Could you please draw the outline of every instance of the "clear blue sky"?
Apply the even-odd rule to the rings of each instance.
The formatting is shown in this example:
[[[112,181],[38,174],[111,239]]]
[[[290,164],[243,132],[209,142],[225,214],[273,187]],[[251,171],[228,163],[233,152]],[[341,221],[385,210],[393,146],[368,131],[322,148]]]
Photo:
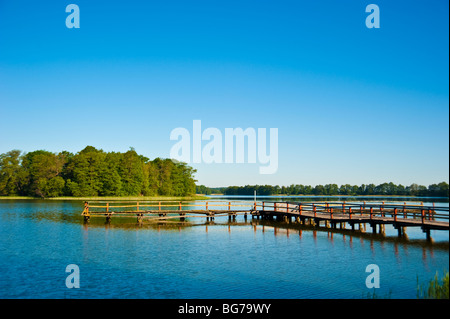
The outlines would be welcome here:
[[[258,184],[352,184],[392,182],[408,185],[414,182],[425,185],[449,180],[449,15],[448,0],[419,1],[358,1],[354,0],[298,1],[218,1],[112,1],[70,0],[40,1],[0,0],[0,154],[16,148],[26,152],[39,149],[78,152],[88,144],[107,151],[125,151],[132,147],[149,158],[168,157],[174,142],[169,139],[170,132],[178,126],[192,130],[192,120],[201,119],[203,128],[215,127],[222,131],[228,127],[279,128],[279,168],[275,175],[259,175],[258,164],[195,164],[199,183],[211,186]],[[372,2],[380,7],[381,29],[367,29],[365,6]],[[80,7],[80,29],[67,29],[65,7],[72,2]]]

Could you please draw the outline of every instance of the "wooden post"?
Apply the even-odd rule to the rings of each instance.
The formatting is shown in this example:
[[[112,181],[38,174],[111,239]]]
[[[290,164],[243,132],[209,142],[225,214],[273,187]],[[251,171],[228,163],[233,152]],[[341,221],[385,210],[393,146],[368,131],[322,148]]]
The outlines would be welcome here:
[[[313,203],[313,207],[314,217],[317,217],[317,214],[316,207]]]
[[[431,239],[430,228],[425,228],[424,231],[426,234],[426,239],[427,241],[431,241]]]
[[[254,202],[254,211],[256,211],[256,202]]]
[[[137,210],[139,213],[139,202],[137,202]]]
[[[87,201],[85,201],[84,207],[85,207],[83,211],[84,222],[88,222],[90,218],[89,209],[89,205]]]
[[[302,213],[302,206],[303,205],[299,204],[299,214],[301,217]]]
[[[229,202],[228,205],[228,211],[232,210],[231,209],[231,202]]]
[[[206,211],[208,211],[208,202],[206,202]]]
[[[406,210],[406,202],[404,202],[403,208],[402,213],[403,211],[403,216],[406,220],[407,217]]]
[[[397,222],[397,208],[394,208],[394,221]]]
[[[402,227],[398,226],[397,225],[398,237],[402,237]]]
[[[370,207],[370,220],[374,219],[373,218],[373,207]]]
[[[286,211],[288,214],[289,210],[289,204],[290,203],[286,202]]]
[[[423,208],[421,211],[421,216],[422,224],[424,224],[425,215],[424,210]]]
[[[262,202],[262,209],[264,212],[265,206],[265,202]]]
[[[179,209],[181,212],[182,209],[182,205],[180,201],[179,203]]]
[[[274,203],[274,210],[276,213],[277,209],[277,205],[276,204],[278,203]]]
[[[159,202],[158,206],[158,210],[161,211],[161,202]]]
[[[348,211],[349,215],[349,219],[352,219],[352,209],[353,208],[349,207],[349,213]]]
[[[109,210],[109,203],[106,203],[106,211],[108,214]]]
[[[333,208],[330,208],[330,218],[333,219]]]

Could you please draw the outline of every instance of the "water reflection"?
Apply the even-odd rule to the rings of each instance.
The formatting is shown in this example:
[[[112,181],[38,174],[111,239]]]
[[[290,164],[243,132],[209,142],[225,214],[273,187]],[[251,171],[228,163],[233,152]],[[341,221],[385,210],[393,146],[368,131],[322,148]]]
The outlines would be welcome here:
[[[73,262],[81,264],[91,285],[81,292],[83,297],[121,298],[120,291],[130,298],[231,298],[359,298],[364,295],[365,265],[372,263],[380,264],[383,274],[390,274],[383,279],[387,289],[394,287],[393,297],[415,298],[416,276],[426,279],[448,267],[448,238],[430,244],[420,230],[408,229],[408,235],[398,239],[396,231],[387,227],[383,233],[373,233],[361,227],[338,229],[264,220],[238,218],[229,222],[227,217],[207,221],[197,218],[137,223],[135,218],[117,218],[106,224],[104,218],[93,218],[86,224],[80,215],[80,203],[42,202],[0,203],[0,226],[2,237],[0,244],[0,271],[8,269],[8,278],[0,278],[8,289],[0,292],[0,297],[13,297],[19,295],[19,290],[26,290],[27,296],[48,297],[40,288],[24,288],[23,274],[31,271],[38,276],[48,276],[48,268],[35,266],[48,261],[53,268]],[[55,296],[62,297],[66,291],[62,289]]]
[[[285,234],[288,238],[291,232],[298,232],[300,239],[303,231],[312,231],[313,240],[317,240],[317,232],[325,232],[332,243],[334,234],[342,234],[341,238],[345,242],[347,238],[359,237],[364,239],[380,241],[382,246],[384,241],[404,244],[402,249],[407,250],[407,245],[423,245],[430,248],[432,243],[426,242],[424,234],[418,229],[407,229],[401,238],[397,238],[395,230],[390,229],[380,224],[379,233],[366,232],[366,224],[359,225],[354,231],[347,229],[317,227],[310,225],[302,225],[294,223],[287,223],[253,219],[241,221],[238,217],[237,221],[227,221],[227,217],[218,217],[214,220],[205,222],[204,218],[196,219],[189,218],[184,221],[174,219],[156,222],[149,222],[137,223],[135,217],[121,217],[106,223],[104,217],[92,218],[88,223],[84,223],[79,211],[81,203],[65,202],[28,201],[21,203],[13,202],[2,203],[0,218],[5,222],[10,222],[20,217],[40,222],[47,221],[62,223],[69,223],[82,224],[85,230],[91,227],[100,227],[106,230],[115,229],[135,230],[144,229],[155,229],[159,231],[181,231],[188,228],[200,226],[205,227],[205,233],[209,230],[208,226],[227,225],[229,233],[232,226],[236,227],[248,225],[253,225],[255,233],[258,225],[262,227],[262,233],[266,231],[265,227],[272,228],[275,236]],[[441,247],[448,248],[448,235],[441,235],[446,231],[435,231],[442,239],[438,242],[434,242],[437,249]],[[415,233],[411,239],[409,233]]]

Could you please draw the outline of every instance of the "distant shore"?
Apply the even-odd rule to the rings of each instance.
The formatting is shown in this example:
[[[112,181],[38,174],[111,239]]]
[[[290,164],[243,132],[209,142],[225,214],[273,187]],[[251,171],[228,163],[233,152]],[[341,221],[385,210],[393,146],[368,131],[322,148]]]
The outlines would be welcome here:
[[[447,198],[449,197],[429,196],[406,195],[335,195],[316,195],[298,194],[292,195],[286,194],[264,195],[257,194],[257,197],[267,197],[265,196],[272,197],[353,197],[366,198],[370,197],[377,198],[375,197],[382,198],[391,198],[389,197],[396,198]],[[203,194],[196,194],[202,196],[219,196],[242,197],[254,197],[254,194],[242,195],[237,195],[215,194],[211,194],[207,195]]]

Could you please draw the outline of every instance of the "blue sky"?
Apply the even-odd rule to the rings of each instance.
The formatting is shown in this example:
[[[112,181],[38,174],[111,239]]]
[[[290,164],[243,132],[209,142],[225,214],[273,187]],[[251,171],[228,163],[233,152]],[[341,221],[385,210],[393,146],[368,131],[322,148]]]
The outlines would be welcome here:
[[[448,1],[252,1],[66,1],[0,1],[0,154],[16,148],[26,152],[41,149],[57,152],[64,150],[77,152],[89,144],[107,151],[125,151],[132,147],[149,158],[168,157],[174,142],[168,139],[173,128],[182,127],[192,130],[192,120],[202,120],[202,128],[215,127],[222,131],[226,128],[278,128],[278,148],[279,166],[276,174],[260,175],[257,164],[193,164],[199,183],[211,186],[258,184],[352,184],[392,182],[408,185],[414,182],[425,185],[449,180],[449,82]],[[381,29],[367,29],[365,7],[372,2],[380,7]],[[80,29],[67,29],[65,7],[72,2],[80,7]]]

